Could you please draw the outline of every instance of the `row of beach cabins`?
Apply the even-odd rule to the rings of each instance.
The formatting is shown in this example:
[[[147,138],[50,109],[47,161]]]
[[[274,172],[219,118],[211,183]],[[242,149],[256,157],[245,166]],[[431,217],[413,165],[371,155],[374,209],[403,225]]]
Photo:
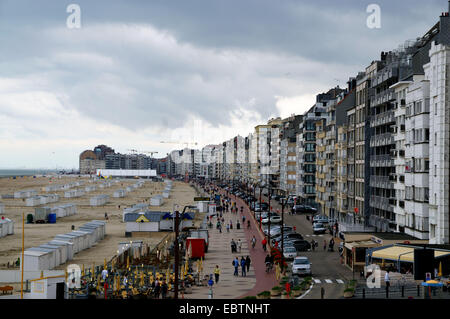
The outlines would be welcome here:
[[[69,233],[57,235],[52,240],[45,244],[25,250],[24,255],[24,271],[37,271],[50,270],[73,259],[75,254],[91,247],[104,238],[106,233],[106,224],[104,221],[94,220],[81,226],[76,230]]]

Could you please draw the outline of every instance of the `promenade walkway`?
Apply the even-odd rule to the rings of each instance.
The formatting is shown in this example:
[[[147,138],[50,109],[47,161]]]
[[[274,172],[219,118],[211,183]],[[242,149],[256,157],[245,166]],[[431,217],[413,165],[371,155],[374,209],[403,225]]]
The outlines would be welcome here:
[[[263,237],[253,216],[246,204],[238,198],[236,199],[232,195],[231,201],[237,201],[237,208],[244,206],[244,214],[247,220],[251,220],[251,228],[247,230],[247,225],[243,225],[241,213],[224,212],[225,226],[231,219],[233,224],[233,229],[228,233],[224,226],[221,233],[215,228],[216,218],[213,219],[214,228],[210,229],[210,242],[208,252],[205,256],[203,274],[212,274],[216,264],[221,270],[219,283],[213,285],[213,299],[225,299],[242,298],[246,296],[255,295],[264,290],[270,290],[273,286],[277,285],[274,272],[266,273],[264,260],[266,255],[262,248],[261,242]],[[250,254],[251,262],[250,270],[245,278],[241,276],[241,270],[239,267],[239,277],[233,276],[234,268],[232,264],[233,259],[237,256],[240,260],[243,255],[245,257]],[[209,298],[209,287],[193,287],[192,294],[185,294],[184,299],[205,299]],[[240,239],[242,243],[242,249],[240,253],[231,253],[231,248],[230,243],[233,238],[236,242]],[[251,240],[254,235],[257,239],[257,243],[255,249],[251,249]],[[238,219],[241,224],[241,229],[235,229]],[[220,191],[222,195],[226,192]]]

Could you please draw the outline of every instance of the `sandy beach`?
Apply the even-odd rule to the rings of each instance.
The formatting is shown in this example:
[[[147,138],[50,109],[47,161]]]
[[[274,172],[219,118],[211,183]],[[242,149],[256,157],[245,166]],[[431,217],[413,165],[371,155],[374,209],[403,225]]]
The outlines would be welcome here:
[[[69,264],[75,263],[79,265],[83,264],[90,267],[93,262],[97,265],[102,264],[105,258],[108,260],[115,255],[120,242],[135,240],[142,240],[152,247],[156,246],[169,232],[152,233],[148,236],[127,238],[125,234],[125,225],[122,221],[123,209],[138,203],[150,203],[150,197],[157,194],[161,194],[165,187],[165,182],[154,182],[147,180],[143,187],[134,190],[122,198],[113,198],[114,191],[136,183],[138,179],[124,179],[108,188],[99,188],[78,198],[64,198],[64,191],[46,192],[42,188],[49,185],[71,183],[77,181],[84,181],[83,185],[75,188],[84,188],[89,185],[97,185],[105,181],[87,177],[69,176],[63,176],[58,178],[36,177],[31,176],[14,179],[10,178],[0,178],[0,195],[8,194],[12,195],[15,191],[33,189],[40,195],[55,193],[60,196],[59,202],[36,206],[41,207],[47,206],[51,207],[63,204],[72,203],[77,204],[77,214],[72,216],[58,218],[55,224],[25,224],[25,249],[43,244],[53,239],[55,235],[71,232],[72,224],[76,229],[83,224],[92,220],[103,220],[106,212],[109,217],[106,227],[106,237],[94,246],[75,255],[74,259],[63,265],[59,266],[55,269],[64,269]],[[22,242],[22,213],[28,214],[34,211],[34,207],[25,207],[25,200],[17,199],[2,198],[0,200],[5,206],[5,216],[15,221],[14,230],[14,235],[9,235],[0,239],[0,269],[6,269],[6,263],[16,261],[21,252]],[[150,206],[149,210],[162,211],[172,211],[174,204],[178,204],[181,211],[185,205],[194,205],[193,199],[196,195],[195,189],[188,184],[174,181],[172,190],[169,198],[164,200],[163,205],[158,207]],[[100,207],[91,207],[89,201],[91,197],[103,194],[110,195],[109,203]],[[195,224],[199,225],[203,217],[197,215]]]

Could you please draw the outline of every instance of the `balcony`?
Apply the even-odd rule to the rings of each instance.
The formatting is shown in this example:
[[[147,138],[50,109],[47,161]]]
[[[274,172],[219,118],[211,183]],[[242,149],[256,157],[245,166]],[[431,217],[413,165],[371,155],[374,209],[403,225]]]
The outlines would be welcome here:
[[[370,206],[374,208],[376,208],[387,211],[393,212],[394,208],[390,205],[389,200],[390,199],[378,196],[376,196],[372,195],[370,198]]]
[[[382,133],[384,134],[375,135],[371,137],[370,144],[371,147],[383,146],[393,144],[395,143],[394,136],[392,133]]]
[[[370,157],[370,166],[373,167],[389,167],[394,166],[394,161],[391,157],[390,155],[375,155]]]
[[[388,177],[390,176],[381,176],[371,175],[370,178],[370,186],[373,187],[387,189],[393,189],[393,185],[394,187],[393,181]]]
[[[395,121],[394,111],[392,110],[391,110],[372,116],[370,123],[371,127],[375,127],[381,125],[382,125],[390,123],[394,123]]]

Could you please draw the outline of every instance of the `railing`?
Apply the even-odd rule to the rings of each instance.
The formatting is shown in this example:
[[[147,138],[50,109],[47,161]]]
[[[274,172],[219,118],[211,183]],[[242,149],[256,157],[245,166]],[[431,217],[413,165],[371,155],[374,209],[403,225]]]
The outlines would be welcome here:
[[[390,155],[374,155],[370,157],[370,166],[373,167],[385,167],[394,166],[394,161]]]
[[[370,121],[371,127],[373,127],[389,123],[394,122],[395,122],[395,117],[393,109],[388,111],[384,112],[373,116]]]
[[[392,189],[394,185],[392,180],[389,179],[389,176],[381,176],[371,175],[370,178],[370,186],[373,187],[389,189]]]
[[[376,208],[384,210],[393,212],[393,208],[389,203],[389,199],[387,198],[372,195],[370,198],[370,206]]]
[[[384,134],[375,135],[371,137],[370,144],[371,147],[382,146],[386,145],[393,144],[395,143],[394,136],[392,133],[382,133]]]

